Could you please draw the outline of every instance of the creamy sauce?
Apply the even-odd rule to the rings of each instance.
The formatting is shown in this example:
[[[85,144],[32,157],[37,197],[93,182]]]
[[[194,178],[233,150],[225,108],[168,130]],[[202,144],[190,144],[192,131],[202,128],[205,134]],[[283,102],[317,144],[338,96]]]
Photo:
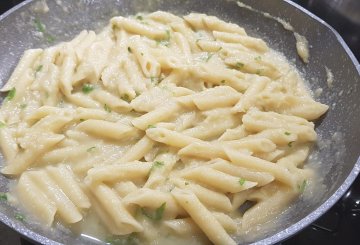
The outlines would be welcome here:
[[[326,74],[327,79],[326,79],[328,87],[328,88],[332,89],[330,88],[333,88],[334,76],[332,72],[329,68],[325,66]]]
[[[308,42],[305,36],[303,36],[296,32],[295,31],[292,25],[288,22],[278,17],[275,17],[268,13],[255,9],[250,6],[238,1],[237,3],[239,7],[245,8],[254,12],[262,14],[264,17],[269,18],[275,20],[281,24],[284,28],[286,30],[293,32],[294,36],[296,40],[296,49],[299,56],[302,60],[304,63],[308,63],[310,54],[309,53],[309,47]]]

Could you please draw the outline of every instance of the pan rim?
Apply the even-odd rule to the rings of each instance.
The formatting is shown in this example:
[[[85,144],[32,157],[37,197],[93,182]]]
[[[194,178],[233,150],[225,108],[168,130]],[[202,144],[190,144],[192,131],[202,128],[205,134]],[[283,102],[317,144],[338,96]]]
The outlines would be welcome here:
[[[359,156],[348,176],[339,188],[324,202],[317,208],[307,215],[307,216],[283,230],[278,232],[267,238],[251,243],[255,245],[270,244],[274,244],[289,238],[299,232],[320,217],[334,205],[345,193],[347,191],[358,175],[360,171],[360,156]],[[335,29],[322,19],[296,3],[289,0],[281,0],[284,2],[301,11],[301,13],[306,15],[313,20],[318,22],[324,26],[334,35],[351,60],[360,76],[360,66],[359,62],[339,33]],[[6,214],[0,212],[0,222],[19,233],[19,235],[29,240],[43,244],[58,245],[62,245],[62,244],[35,232],[22,224],[20,225],[16,222],[8,218]],[[13,13],[28,4],[36,0],[25,0],[25,1],[17,5],[0,15],[0,22]]]

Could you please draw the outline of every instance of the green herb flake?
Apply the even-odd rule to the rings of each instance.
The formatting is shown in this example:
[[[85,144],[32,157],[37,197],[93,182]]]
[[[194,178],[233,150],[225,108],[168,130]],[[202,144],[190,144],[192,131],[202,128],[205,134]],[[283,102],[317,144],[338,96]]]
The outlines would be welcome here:
[[[5,98],[5,100],[10,101],[8,100],[12,100],[15,96],[16,92],[16,88],[15,87],[10,90]]]
[[[85,94],[89,94],[90,92],[94,90],[94,86],[91,84],[85,83],[87,84],[84,84],[82,88],[82,92]]]
[[[132,50],[129,46],[128,48],[128,52],[131,53],[132,53]]]
[[[256,61],[260,61],[262,59],[261,56],[258,56],[253,59]]]
[[[104,110],[109,113],[111,113],[111,108],[106,104],[104,104]]]
[[[288,136],[292,134],[291,133],[286,131],[284,134]]]
[[[307,184],[307,180],[302,180],[304,181],[300,184],[298,184],[298,188],[300,193],[303,193],[305,189]]]
[[[83,122],[86,120],[82,118],[78,121]]]
[[[155,220],[153,221],[158,221],[162,219],[163,218],[163,214],[165,210],[166,206],[166,202],[164,202],[161,206],[157,208],[153,214],[148,213],[144,208],[141,208],[141,210],[142,214],[150,219]]]
[[[262,69],[257,69],[256,72],[257,75],[261,75],[262,71]]]
[[[20,107],[21,109],[25,109],[27,106],[27,104],[21,104]]]
[[[235,64],[236,68],[243,68],[245,65],[243,63],[239,62],[238,62]]]
[[[130,96],[128,94],[124,94],[121,98],[123,100],[127,102],[131,102]]]
[[[7,201],[8,199],[7,194],[2,192],[0,192],[0,201]]]
[[[109,238],[108,238],[104,241],[108,244],[115,245],[136,245],[140,244],[140,242],[136,236],[136,233],[131,233],[131,234],[123,236],[117,236]]]
[[[48,34],[44,35],[46,36],[46,39],[48,43],[53,43],[55,41],[55,37],[51,36],[53,35]]]
[[[34,21],[34,24],[37,30],[38,31],[44,33],[46,32],[45,25],[41,23],[41,22],[40,20],[36,18]]]
[[[34,24],[37,31],[42,32],[44,37],[48,43],[51,43],[55,41],[55,38],[51,35],[48,33],[47,32],[45,26],[40,20],[36,18],[34,21]]]
[[[225,82],[227,81],[223,80],[219,83],[224,84],[225,84]]]
[[[292,147],[292,145],[294,141],[291,141],[288,143],[288,147]]]
[[[16,213],[15,216],[16,219],[22,222],[25,221],[25,216],[19,213]]]
[[[211,59],[214,54],[212,53],[207,53],[207,55],[205,59],[205,62],[207,62]]]
[[[35,70],[35,74],[36,74],[42,70],[43,66],[44,65],[39,65]]]
[[[90,152],[92,152],[97,148],[94,146],[89,148],[85,151]]]
[[[156,170],[154,169],[160,168],[165,165],[164,164],[162,161],[155,161],[152,165],[151,169],[150,167],[150,172]]]
[[[164,46],[169,47],[170,46],[170,42],[167,40],[156,40],[157,46],[161,45]]]
[[[239,184],[242,186],[245,184],[246,180],[242,178],[239,179]]]
[[[186,187],[188,184],[189,186],[189,182],[185,182]]]
[[[138,16],[137,14],[136,19],[142,21],[143,20],[143,16],[139,15]]]
[[[141,52],[141,54],[140,52],[141,56],[144,56],[144,53]]]
[[[152,125],[148,125],[147,129],[148,127],[148,129],[152,128],[156,128],[156,126]]]
[[[4,122],[0,121],[0,128],[2,128],[6,127],[6,124]]]

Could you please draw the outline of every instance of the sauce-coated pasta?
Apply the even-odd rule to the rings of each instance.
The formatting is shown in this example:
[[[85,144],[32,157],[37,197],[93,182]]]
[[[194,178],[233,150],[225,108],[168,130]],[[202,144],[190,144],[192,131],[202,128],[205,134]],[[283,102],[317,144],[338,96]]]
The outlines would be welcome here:
[[[311,170],[302,167],[316,138],[313,122],[327,111],[327,106],[313,100],[297,72],[282,56],[271,50],[263,40],[248,36],[243,28],[235,24],[225,22],[215,17],[193,13],[182,18],[169,13],[159,11],[145,15],[112,18],[109,25],[99,34],[84,30],[74,40],[45,49],[27,50],[2,91],[9,91],[0,111],[0,145],[7,162],[0,172],[18,179],[14,192],[26,209],[46,225],[51,226],[56,219],[66,225],[90,222],[90,217],[96,216],[114,239],[150,244],[167,244],[166,236],[181,244],[235,244],[239,235],[271,218],[286,208],[293,199],[302,193],[314,174]]]

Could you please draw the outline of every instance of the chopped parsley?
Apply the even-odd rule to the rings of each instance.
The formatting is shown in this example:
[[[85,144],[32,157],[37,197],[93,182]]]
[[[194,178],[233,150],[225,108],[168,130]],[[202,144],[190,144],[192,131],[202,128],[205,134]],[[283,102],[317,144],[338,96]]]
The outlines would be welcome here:
[[[143,20],[143,16],[139,15],[138,16],[137,14],[136,19],[142,21]]]
[[[239,62],[238,62],[235,64],[236,68],[243,68],[245,65],[243,63]]]
[[[242,178],[239,179],[239,184],[242,186],[245,184],[246,180]]]
[[[157,45],[162,45],[168,47],[169,47],[170,43],[171,34],[169,30],[166,30],[166,37],[164,39],[160,40],[156,40]]]
[[[261,60],[261,56],[258,56],[254,58],[254,60],[259,61]]]
[[[215,53],[207,53],[206,56],[203,57],[203,59],[206,63],[207,62],[211,59],[214,54]]]
[[[109,113],[111,113],[111,108],[106,104],[104,104],[104,110],[108,112]]]
[[[156,40],[156,44],[159,45],[160,45],[164,46],[169,47],[170,43],[168,40]]]
[[[94,90],[94,86],[91,84],[86,84],[88,83],[84,84],[82,88],[82,92],[85,94],[89,94],[90,92]]]
[[[165,165],[164,164],[162,161],[155,161],[150,169],[150,172],[156,170],[154,169],[160,168]]]
[[[37,30],[38,31],[44,33],[46,32],[45,25],[41,23],[41,22],[40,20],[36,18],[34,21],[35,26]]]
[[[39,65],[35,70],[35,78],[37,75],[37,73],[41,71],[43,67],[43,65]]]
[[[305,189],[307,184],[307,180],[302,180],[304,181],[300,184],[298,184],[298,188],[301,194],[302,193],[303,193]]]
[[[257,69],[256,72],[257,75],[261,75],[262,71],[262,69]]]
[[[4,122],[0,121],[0,128],[2,128],[6,127],[6,124]]]
[[[83,122],[86,120],[82,118],[78,121]]]
[[[141,208],[141,210],[142,214],[149,218],[150,219],[155,220],[153,221],[158,221],[162,219],[163,218],[163,214],[165,210],[166,206],[166,202],[164,202],[161,206],[157,208],[153,214],[148,213],[144,208]]]
[[[288,136],[292,133],[286,131],[284,134]]]
[[[288,147],[292,147],[292,143],[295,141],[291,141],[288,143]]]
[[[37,17],[34,21],[34,24],[37,31],[41,32],[48,43],[51,43],[55,41],[55,38],[47,32],[44,24],[42,23],[41,22]]]
[[[5,100],[10,101],[8,100],[12,100],[15,96],[16,92],[16,88],[15,87],[10,90],[5,98]]]
[[[128,52],[131,53],[132,53],[132,50],[129,46],[128,48]]]
[[[7,201],[8,200],[7,195],[6,193],[0,192],[0,201]]]
[[[21,110],[22,109],[25,109],[27,106],[27,104],[24,104],[24,103],[20,105]]]
[[[92,152],[97,148],[94,146],[89,148],[85,151],[90,152]]]
[[[189,185],[189,182],[185,182],[185,185]]]
[[[128,94],[125,94],[120,98],[125,101],[130,102],[131,100]]]
[[[115,245],[135,245],[140,244],[140,243],[137,237],[136,238],[136,233],[131,233],[131,234],[123,236],[116,236],[109,238],[108,238],[104,241],[108,244]]]
[[[224,84],[225,84],[225,82],[227,81],[223,80],[219,83]]]
[[[16,219],[22,222],[25,221],[25,216],[19,213],[16,213],[15,216]]]
[[[156,128],[156,126],[152,125],[148,125],[147,129],[148,127],[148,129],[152,128]]]

